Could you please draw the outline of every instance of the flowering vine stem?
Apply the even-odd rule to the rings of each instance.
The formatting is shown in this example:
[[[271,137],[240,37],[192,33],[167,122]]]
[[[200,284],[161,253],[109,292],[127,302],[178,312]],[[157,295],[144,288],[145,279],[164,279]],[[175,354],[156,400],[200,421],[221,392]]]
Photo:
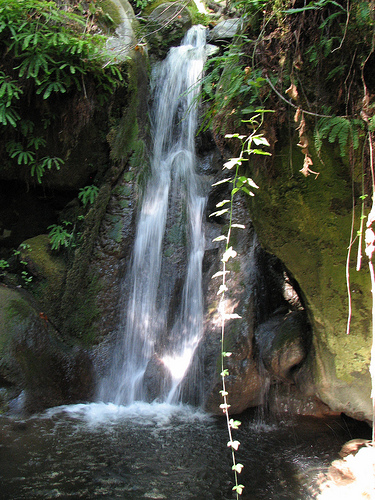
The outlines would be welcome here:
[[[254,154],[269,155],[271,154],[258,148],[262,146],[269,146],[268,142],[259,131],[263,122],[264,110],[260,110],[258,114],[246,122],[251,124],[253,131],[249,136],[228,133],[225,137],[230,139],[235,138],[239,139],[242,144],[240,155],[227,161],[222,169],[234,170],[234,176],[217,182],[214,186],[224,183],[230,183],[232,187],[230,197],[220,202],[216,205],[217,210],[210,216],[220,216],[228,212],[229,220],[227,233],[216,238],[212,241],[225,241],[225,250],[221,259],[222,267],[212,278],[221,277],[222,281],[217,293],[220,297],[218,311],[221,318],[221,384],[222,388],[220,391],[223,401],[220,407],[225,415],[229,440],[227,446],[231,448],[232,468],[234,475],[234,483],[233,490],[238,500],[245,486],[238,481],[244,464],[237,462],[235,453],[241,444],[238,440],[233,439],[233,431],[241,425],[240,421],[230,418],[229,412],[228,393],[226,385],[226,379],[229,375],[229,370],[225,366],[224,359],[231,357],[232,352],[226,352],[224,348],[225,340],[225,325],[227,320],[242,318],[237,313],[227,314],[226,309],[226,293],[228,289],[226,279],[228,273],[227,266],[229,259],[236,257],[237,253],[230,244],[231,232],[234,227],[244,229],[245,225],[233,223],[233,207],[234,197],[239,190],[250,196],[255,196],[251,189],[258,189],[256,183],[250,178],[240,175],[240,169],[242,162],[248,160],[243,156]]]

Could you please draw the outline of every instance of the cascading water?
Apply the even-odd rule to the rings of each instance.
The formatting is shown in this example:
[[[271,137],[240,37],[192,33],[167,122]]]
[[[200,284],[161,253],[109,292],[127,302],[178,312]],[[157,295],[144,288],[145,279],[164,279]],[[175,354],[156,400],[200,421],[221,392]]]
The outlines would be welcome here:
[[[205,27],[195,26],[189,30],[180,46],[171,49],[166,59],[154,73],[154,101],[152,117],[153,147],[151,162],[151,176],[144,195],[137,228],[132,260],[130,292],[121,327],[122,338],[117,345],[110,374],[102,383],[99,396],[101,400],[124,404],[150,399],[145,388],[144,375],[151,360],[157,358],[157,364],[164,374],[158,398],[173,403],[178,401],[179,385],[189,365],[198,342],[202,335],[203,312],[202,289],[202,260],[204,252],[204,236],[202,228],[202,218],[206,199],[200,192],[200,184],[196,173],[195,136],[197,125],[197,96],[206,53]],[[178,212],[179,220],[186,218],[183,239],[188,247],[188,263],[178,315],[166,342],[159,341],[167,329],[166,291],[162,284],[163,243],[166,231],[168,212]],[[160,352],[160,343],[166,344]]]
[[[152,125],[155,139],[150,180],[143,198],[132,259],[132,266],[123,288],[129,291],[122,324],[122,339],[116,346],[111,373],[102,383],[100,398],[103,402],[57,407],[32,417],[0,415],[0,461],[1,499],[42,498],[106,498],[126,500],[149,498],[224,500],[232,497],[232,472],[220,446],[227,441],[227,431],[222,422],[186,405],[171,405],[179,400],[181,383],[202,332],[202,293],[201,272],[204,243],[202,224],[205,201],[195,169],[196,163],[194,145],[197,111],[194,105],[198,89],[195,85],[201,73],[205,55],[204,28],[195,27],[188,34],[181,47],[174,49],[155,74],[155,102]],[[318,498],[321,476],[343,443],[358,433],[351,422],[344,422],[338,418],[328,418],[319,423],[317,419],[301,416],[293,419],[287,414],[279,414],[277,426],[274,421],[259,426],[250,413],[241,416],[242,424],[236,435],[241,443],[241,461],[245,465],[240,479],[246,486],[245,494],[258,500],[276,499],[303,500]],[[157,396],[163,404],[149,404],[135,400],[150,400],[145,381],[154,360],[154,368],[165,376]],[[178,245],[168,246],[168,239],[179,226]],[[367,437],[371,430],[367,428],[358,434]],[[171,279],[177,270],[178,279]]]

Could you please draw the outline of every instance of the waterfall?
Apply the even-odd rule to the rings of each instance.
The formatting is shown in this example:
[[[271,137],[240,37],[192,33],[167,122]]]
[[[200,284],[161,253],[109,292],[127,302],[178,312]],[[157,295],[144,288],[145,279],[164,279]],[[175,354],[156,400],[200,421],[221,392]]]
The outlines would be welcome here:
[[[204,249],[204,238],[202,219],[206,201],[196,172],[195,135],[197,127],[197,96],[206,53],[205,27],[195,26],[189,30],[180,46],[171,49],[166,59],[155,70],[153,75],[154,101],[151,115],[153,144],[150,178],[143,196],[137,227],[131,265],[131,275],[127,283],[129,300],[125,307],[120,327],[121,337],[116,346],[109,376],[102,381],[99,396],[101,400],[122,404],[129,404],[135,401],[157,399],[173,403],[179,400],[179,385],[189,365],[203,331],[202,268]],[[166,305],[168,301],[163,270],[168,269],[168,258],[163,250],[170,213],[185,221],[183,238],[187,253],[186,273],[178,311],[167,334],[168,315]],[[152,372],[151,379],[159,378],[159,387],[151,395],[145,384],[146,371]]]

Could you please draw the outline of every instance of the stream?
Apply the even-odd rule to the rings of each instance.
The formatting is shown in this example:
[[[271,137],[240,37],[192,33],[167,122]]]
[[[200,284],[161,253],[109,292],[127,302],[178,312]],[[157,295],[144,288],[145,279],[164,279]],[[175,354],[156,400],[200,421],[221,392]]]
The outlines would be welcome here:
[[[108,499],[228,500],[234,498],[232,491],[233,481],[230,452],[226,445],[228,439],[224,420],[183,405],[151,404],[140,402],[127,406],[99,403],[82,404],[58,407],[28,418],[0,416],[0,455],[1,499],[101,498]],[[245,466],[239,479],[246,486],[241,500],[302,500],[316,498],[316,481],[332,460],[338,458],[338,453],[343,443],[355,437],[369,437],[370,430],[366,425],[341,417],[318,418],[281,415],[260,419],[254,411],[239,416],[242,424],[234,437],[241,442],[236,459]]]

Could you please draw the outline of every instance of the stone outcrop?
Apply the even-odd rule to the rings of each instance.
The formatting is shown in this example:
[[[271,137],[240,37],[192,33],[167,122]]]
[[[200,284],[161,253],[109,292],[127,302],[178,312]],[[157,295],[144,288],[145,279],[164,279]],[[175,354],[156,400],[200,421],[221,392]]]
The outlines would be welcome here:
[[[346,272],[352,220],[352,188],[351,181],[353,174],[350,167],[342,157],[336,156],[332,148],[323,149],[321,157],[313,156],[315,168],[320,170],[320,176],[303,177],[299,171],[302,167],[303,158],[300,152],[293,149],[293,173],[285,163],[290,156],[288,148],[281,147],[275,154],[272,173],[265,176],[265,169],[255,163],[251,175],[260,187],[251,204],[251,213],[256,230],[262,244],[266,249],[281,259],[299,284],[307,305],[312,326],[314,355],[309,362],[314,381],[313,393],[334,411],[343,412],[355,418],[371,420],[372,408],[370,397],[371,385],[369,370],[371,343],[371,286],[365,258],[360,272],[355,271],[357,247],[352,247],[349,262],[350,289],[352,304],[352,312],[349,335],[347,334],[348,302],[348,293],[346,285]],[[359,206],[355,204],[355,214],[359,223]]]
[[[51,406],[83,400],[89,400],[93,393],[94,380],[91,360],[86,351],[79,348],[70,348],[59,339],[59,334],[49,320],[47,315],[39,309],[35,300],[28,293],[21,290],[13,290],[1,285],[0,292],[0,375],[1,385],[6,388],[6,395],[3,394],[3,406],[17,409],[17,399],[22,398],[22,410],[29,412],[36,412]]]
[[[150,49],[150,53],[155,55],[161,59],[165,57],[171,46],[179,45],[181,40],[186,32],[192,25],[192,20],[189,11],[184,4],[175,2],[163,3],[157,6],[148,16],[147,29],[147,39]]]

